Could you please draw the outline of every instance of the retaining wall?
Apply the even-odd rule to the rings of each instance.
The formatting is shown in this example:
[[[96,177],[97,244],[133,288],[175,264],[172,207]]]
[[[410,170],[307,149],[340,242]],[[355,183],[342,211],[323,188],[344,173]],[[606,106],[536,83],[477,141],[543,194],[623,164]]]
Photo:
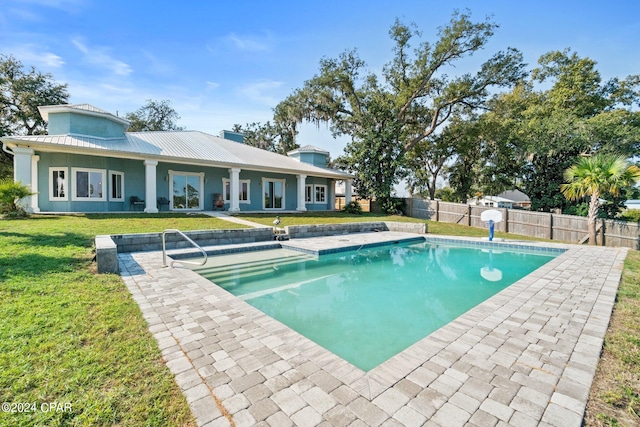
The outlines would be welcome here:
[[[100,235],[95,237],[96,253],[99,273],[118,273],[118,266],[117,253],[148,251],[162,251],[162,233],[143,233],[141,234],[111,235]],[[349,223],[293,226],[286,226],[285,230],[290,238],[299,238],[325,236],[378,231],[398,231],[411,233],[424,234],[428,231],[425,223],[381,222],[363,222],[361,223]],[[201,246],[214,246],[272,241],[274,237],[272,228],[267,227],[263,228],[189,231],[183,233]],[[172,233],[165,235],[166,250],[174,249],[193,248],[191,244],[177,234]]]
[[[428,232],[426,223],[385,222],[359,222],[357,223],[349,223],[327,224],[290,226],[286,226],[285,229],[290,238],[305,238],[346,234],[379,231],[398,231],[421,234]]]
[[[213,230],[186,231],[183,233],[193,240],[201,246],[209,246],[244,243],[249,243],[273,240],[272,228],[267,227],[263,228],[257,228]],[[145,233],[143,234],[111,235],[111,237],[117,246],[118,253],[162,250],[162,233]],[[192,245],[176,233],[167,234],[165,239],[166,243],[166,249],[179,249],[192,247]]]

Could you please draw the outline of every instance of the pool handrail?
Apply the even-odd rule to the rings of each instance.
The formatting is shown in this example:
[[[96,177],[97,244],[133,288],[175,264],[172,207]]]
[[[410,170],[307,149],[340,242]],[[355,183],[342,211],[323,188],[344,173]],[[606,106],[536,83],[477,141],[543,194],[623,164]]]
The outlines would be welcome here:
[[[172,260],[170,266],[173,267],[174,262],[199,266],[203,266],[207,261],[208,256],[206,252],[203,248],[181,231],[177,229],[165,229],[162,234],[162,241],[163,263],[163,267],[168,267],[166,260],[166,250],[165,235],[168,233],[178,234],[181,236],[195,247],[203,254],[203,258],[201,262],[196,262],[181,260]]]

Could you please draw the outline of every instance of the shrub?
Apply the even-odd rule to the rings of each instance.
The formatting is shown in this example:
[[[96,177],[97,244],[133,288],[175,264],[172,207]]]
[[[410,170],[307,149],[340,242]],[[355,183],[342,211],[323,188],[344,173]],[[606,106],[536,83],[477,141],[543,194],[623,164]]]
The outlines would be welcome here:
[[[28,216],[27,212],[24,209],[19,203],[24,198],[33,194],[28,187],[20,182],[15,182],[11,179],[4,179],[0,181],[0,213],[6,218],[23,218]]]
[[[386,213],[392,215],[401,215],[406,214],[405,209],[406,211],[406,201],[402,198],[393,197],[389,199],[382,202],[381,209]]]
[[[352,214],[362,214],[362,208],[360,204],[356,201],[352,201],[345,205],[345,206],[343,210],[345,213]]]
[[[640,209],[630,209],[621,213],[620,218],[621,219],[625,221],[636,222],[640,222]]]

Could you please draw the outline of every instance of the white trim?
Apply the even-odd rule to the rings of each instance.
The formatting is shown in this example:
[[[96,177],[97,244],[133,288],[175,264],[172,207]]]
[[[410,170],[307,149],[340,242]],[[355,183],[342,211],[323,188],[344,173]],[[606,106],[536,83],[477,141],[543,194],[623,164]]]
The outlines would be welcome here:
[[[49,171],[48,176],[47,183],[49,190],[48,192],[49,196],[49,201],[68,201],[70,177],[69,174],[68,167],[49,167]],[[65,176],[63,184],[64,197],[54,196],[53,179],[52,173],[56,171],[63,171]]]
[[[262,193],[261,197],[262,201],[262,206],[263,210],[284,210],[286,206],[286,179],[266,178],[262,177]],[[269,182],[280,182],[282,185],[282,192],[281,207],[277,208],[274,207],[268,208],[265,205],[265,185]]]
[[[190,211],[203,210],[204,202],[204,197],[203,193],[204,189],[204,172],[190,172],[169,170],[169,190],[170,210],[175,211]],[[173,175],[184,176],[195,176],[199,177],[199,206],[196,208],[175,208],[173,201]]]
[[[251,179],[239,179],[239,204],[250,204],[251,202],[250,185]],[[223,188],[222,192],[224,203],[230,203],[230,198],[227,197],[226,186],[232,181],[228,178],[224,178],[223,176],[222,180],[223,184],[222,188]],[[241,199],[240,197],[242,193],[241,188],[244,182],[247,186],[247,199],[245,200]],[[229,188],[229,194],[230,192],[230,186]]]
[[[319,184],[305,184],[305,204],[326,204],[328,199],[328,186]],[[324,188],[324,200],[318,200],[316,196],[317,196],[316,188]],[[309,196],[309,199],[306,197]]]
[[[71,180],[72,184],[71,201],[80,201],[103,202],[107,200],[106,195],[107,188],[106,177],[106,169],[79,168],[75,168],[71,167]],[[101,175],[102,193],[102,197],[83,197],[77,196],[78,187],[77,176],[78,172],[88,173],[90,178],[92,173],[98,173]],[[91,187],[91,182],[89,181],[86,183]],[[90,189],[88,187],[87,191]]]
[[[116,202],[125,202],[125,181],[124,172],[119,171],[109,170],[109,187],[108,185],[109,191],[109,201]],[[113,197],[113,176],[120,176],[121,196],[120,198]]]
[[[313,197],[315,205],[316,204],[326,204],[327,202],[327,185],[314,185]],[[322,196],[322,200],[318,200],[318,189],[323,189]]]
[[[314,193],[313,184],[306,184],[305,187],[305,203],[308,204],[313,204]]]

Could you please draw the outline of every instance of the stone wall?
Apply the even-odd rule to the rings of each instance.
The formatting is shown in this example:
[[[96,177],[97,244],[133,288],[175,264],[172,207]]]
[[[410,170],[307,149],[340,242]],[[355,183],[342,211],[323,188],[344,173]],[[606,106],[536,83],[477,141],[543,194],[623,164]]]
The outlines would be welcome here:
[[[396,231],[423,234],[427,233],[427,228],[426,223],[385,222],[367,222],[349,223],[327,224],[310,225],[288,226],[284,228],[290,238],[305,238],[367,232],[384,231]]]
[[[273,240],[272,228],[267,227],[263,228],[232,229],[224,230],[211,230],[189,231],[183,232],[191,239],[201,246],[212,246],[229,244],[248,243],[259,242]],[[147,233],[143,234],[111,235],[111,237],[117,246],[118,253],[131,252],[162,250],[162,233]],[[179,235],[175,233],[167,233],[166,238],[166,249],[177,249],[194,247]]]
[[[143,233],[141,234],[113,235],[100,235],[95,237],[96,257],[99,273],[118,273],[118,264],[117,253],[148,251],[162,251],[162,233]],[[326,236],[379,231],[394,231],[421,234],[427,234],[427,223],[383,222],[361,222],[359,223],[350,223],[288,226],[284,228],[290,238],[300,238]],[[183,233],[201,246],[214,246],[273,241],[274,237],[272,227],[263,228],[189,231]],[[174,233],[166,233],[166,250],[188,248],[194,247],[179,234]]]

